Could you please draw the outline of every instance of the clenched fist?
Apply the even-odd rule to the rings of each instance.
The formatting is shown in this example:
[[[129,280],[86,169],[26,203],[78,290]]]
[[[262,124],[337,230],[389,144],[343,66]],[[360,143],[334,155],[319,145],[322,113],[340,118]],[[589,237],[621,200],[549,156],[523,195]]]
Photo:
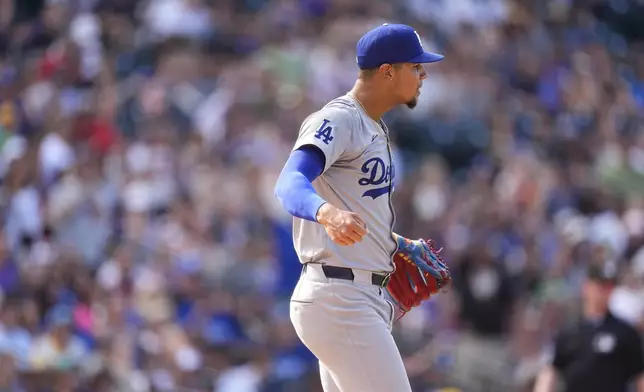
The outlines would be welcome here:
[[[328,203],[324,203],[319,209],[316,218],[319,223],[323,225],[330,238],[336,243],[345,246],[351,245],[361,241],[368,232],[366,224],[362,218],[358,214],[340,209]]]

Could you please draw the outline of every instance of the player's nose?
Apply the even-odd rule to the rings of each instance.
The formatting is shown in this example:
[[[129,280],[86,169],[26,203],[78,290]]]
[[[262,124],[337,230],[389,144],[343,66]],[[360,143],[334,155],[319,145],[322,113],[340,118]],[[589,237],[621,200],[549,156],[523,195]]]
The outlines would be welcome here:
[[[424,66],[425,65],[421,65],[420,75],[420,79],[421,81],[427,78],[428,76],[427,72]]]

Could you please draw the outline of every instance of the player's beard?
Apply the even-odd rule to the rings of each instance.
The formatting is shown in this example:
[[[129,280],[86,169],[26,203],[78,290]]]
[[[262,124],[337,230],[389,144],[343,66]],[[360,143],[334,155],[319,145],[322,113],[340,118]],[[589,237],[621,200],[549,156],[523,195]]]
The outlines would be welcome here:
[[[418,102],[418,101],[417,97],[414,97],[406,103],[406,106],[410,109],[414,109],[416,106]]]

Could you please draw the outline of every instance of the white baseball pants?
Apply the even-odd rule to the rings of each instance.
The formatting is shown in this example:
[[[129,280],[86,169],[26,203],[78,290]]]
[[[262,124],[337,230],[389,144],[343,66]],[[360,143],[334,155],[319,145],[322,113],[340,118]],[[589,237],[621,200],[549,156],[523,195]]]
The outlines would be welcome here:
[[[355,278],[353,282],[345,280],[326,278],[319,264],[308,264],[303,272],[291,298],[290,317],[299,338],[319,360],[322,384],[325,392],[411,392],[411,388],[402,359],[391,333],[393,318],[393,305],[384,298],[383,289],[371,284],[370,272],[354,270]]]

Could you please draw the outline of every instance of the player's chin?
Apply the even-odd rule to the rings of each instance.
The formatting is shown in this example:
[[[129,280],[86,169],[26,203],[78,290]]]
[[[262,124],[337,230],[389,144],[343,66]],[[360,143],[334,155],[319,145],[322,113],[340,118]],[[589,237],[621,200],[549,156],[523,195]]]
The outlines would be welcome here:
[[[415,97],[408,101],[407,100],[406,106],[410,109],[414,109],[417,105],[418,101],[417,97]]]

